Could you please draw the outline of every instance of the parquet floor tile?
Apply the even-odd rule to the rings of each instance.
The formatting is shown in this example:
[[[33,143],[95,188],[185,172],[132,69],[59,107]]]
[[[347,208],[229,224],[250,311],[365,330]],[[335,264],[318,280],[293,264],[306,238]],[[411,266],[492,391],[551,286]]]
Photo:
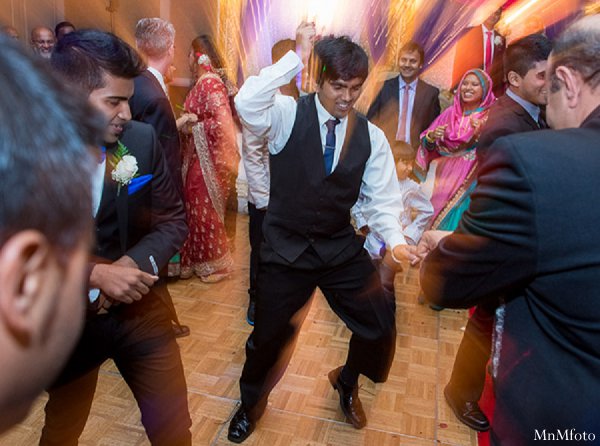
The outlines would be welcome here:
[[[444,401],[443,393],[466,322],[466,311],[446,310],[438,313],[416,302],[419,290],[417,269],[409,269],[396,276],[397,332],[396,354],[388,381],[382,384],[375,384],[361,376],[360,396],[370,421],[365,429],[357,430],[345,422],[336,393],[328,383],[327,372],[345,362],[350,332],[330,309],[319,291],[313,297],[291,361],[284,376],[271,395],[268,408],[253,434],[244,444],[250,446],[476,446],[476,434],[458,422]],[[191,327],[191,336],[179,340],[187,382],[194,446],[227,445],[227,425],[239,402],[238,380],[245,360],[244,344],[252,329],[246,322],[248,270],[247,216],[239,215],[234,256],[236,271],[230,279],[217,284],[206,284],[197,279],[181,280],[169,285],[181,321]],[[85,446],[129,446],[148,445],[135,400],[110,360],[101,369],[98,387],[90,416],[79,444]],[[0,446],[28,446],[37,444],[43,420],[43,407],[47,397],[40,396],[26,420],[0,437]]]

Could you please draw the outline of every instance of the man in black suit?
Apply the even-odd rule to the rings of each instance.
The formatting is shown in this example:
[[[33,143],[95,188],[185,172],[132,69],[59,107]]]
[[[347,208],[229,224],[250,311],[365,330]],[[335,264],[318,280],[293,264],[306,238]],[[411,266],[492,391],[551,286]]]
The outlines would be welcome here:
[[[173,111],[168,96],[168,92],[165,82],[165,76],[174,61],[175,30],[172,24],[160,18],[144,18],[139,20],[136,26],[135,35],[137,48],[145,59],[148,68],[134,79],[134,93],[129,102],[131,110],[132,119],[150,124],[154,127],[160,143],[164,151],[168,169],[180,195],[182,195],[183,188],[181,171],[182,165],[179,136]]]
[[[183,186],[181,170],[182,164],[179,135],[173,111],[168,96],[164,77],[172,65],[174,53],[175,30],[172,24],[160,18],[143,18],[137,22],[135,34],[137,48],[146,59],[147,69],[134,79],[134,95],[130,98],[129,103],[133,120],[147,123],[153,126],[166,159],[168,169],[179,194],[183,199]],[[170,293],[165,287],[164,300],[169,303],[174,323],[173,327],[176,337],[188,336],[190,331],[188,326],[180,324]]]
[[[497,8],[481,25],[469,28],[464,33],[456,45],[455,53],[452,72],[452,89],[454,90],[458,85],[465,72],[471,69],[479,68],[487,72],[492,78],[494,94],[498,97],[502,95],[504,91],[504,83],[503,54],[505,50],[506,42],[504,37],[497,31],[494,28],[501,18],[502,12],[502,8]]]
[[[179,351],[171,326],[169,309],[161,299],[161,289],[167,285],[156,275],[182,244],[187,234],[184,209],[173,183],[153,129],[150,125],[132,121],[128,101],[133,93],[133,79],[145,68],[136,51],[114,35],[94,30],[83,30],[68,34],[57,44],[51,60],[52,65],[69,83],[88,93],[89,102],[103,113],[108,123],[104,137],[104,152],[92,177],[96,234],[96,248],[89,270],[89,308],[82,337],[63,372],[49,391],[45,424],[40,443],[44,445],[74,445],[85,425],[93,398],[100,365],[111,357],[136,398],[141,413],[142,421],[152,445],[191,445],[191,440],[186,385]]]
[[[541,116],[540,106],[546,105],[547,95],[545,76],[548,56],[551,50],[551,45],[548,39],[539,33],[526,37],[510,45],[505,52],[504,59],[505,75],[508,81],[508,88],[505,94],[490,107],[488,118],[479,140],[476,155],[481,158],[496,139],[507,135],[541,129],[547,127]],[[498,302],[491,300],[477,306],[467,325],[463,339],[458,350],[451,378],[444,392],[450,406],[460,421],[478,431],[489,430],[489,421],[479,407],[478,402],[481,396],[485,380],[485,369],[490,355],[495,313]]]
[[[418,43],[410,41],[400,49],[398,61],[400,74],[396,77],[386,80],[368,111],[367,118],[383,130],[390,144],[398,139],[407,142],[416,149],[420,143],[420,135],[440,113],[439,90],[418,78],[424,61],[424,50]]]
[[[491,439],[495,445],[529,445],[538,440],[596,441],[599,434],[600,356],[600,307],[597,288],[600,275],[600,196],[592,192],[599,189],[600,152],[600,16],[588,16],[568,28],[554,44],[546,74],[548,88],[547,121],[553,129],[507,136],[499,139],[482,155],[477,185],[469,208],[455,233],[441,239],[424,261],[421,273],[423,289],[429,299],[447,307],[468,307],[504,295],[504,306],[497,311],[496,334],[492,363],[496,400]],[[434,247],[440,235],[433,232],[424,236],[420,249],[423,254]]]

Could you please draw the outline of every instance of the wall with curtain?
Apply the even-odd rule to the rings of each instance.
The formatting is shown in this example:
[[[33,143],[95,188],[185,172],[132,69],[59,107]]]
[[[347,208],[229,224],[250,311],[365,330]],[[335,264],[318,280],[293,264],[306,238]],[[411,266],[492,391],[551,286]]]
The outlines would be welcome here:
[[[62,20],[64,5],[64,0],[0,0],[0,25],[10,25],[15,27],[19,34],[19,40],[26,45],[29,45],[31,29],[37,26],[46,26],[53,29],[56,23]]]
[[[219,22],[219,0],[95,0],[91,1],[73,0],[0,0],[0,25],[12,25],[18,30],[22,44],[29,45],[30,32],[33,27],[43,25],[53,29],[56,24],[64,19],[70,21],[78,28],[95,28],[113,32],[130,44],[134,44],[134,31],[136,22],[143,17],[161,17],[171,21],[177,30],[175,67],[176,65],[176,85],[187,85],[190,77],[187,61],[187,53],[191,41],[196,35],[205,33],[216,35]],[[224,5],[231,4],[231,0],[220,0]]]
[[[181,102],[180,96],[184,96],[189,85],[190,76],[187,59],[188,51],[191,41],[197,34],[216,34],[217,22],[218,0],[100,0],[83,2],[79,0],[64,0],[64,16],[79,28],[92,27],[113,32],[131,45],[135,45],[134,33],[136,24],[139,19],[145,17],[159,17],[171,21],[174,25],[176,30],[175,55],[176,78],[171,87],[173,94],[173,102],[176,104]]]

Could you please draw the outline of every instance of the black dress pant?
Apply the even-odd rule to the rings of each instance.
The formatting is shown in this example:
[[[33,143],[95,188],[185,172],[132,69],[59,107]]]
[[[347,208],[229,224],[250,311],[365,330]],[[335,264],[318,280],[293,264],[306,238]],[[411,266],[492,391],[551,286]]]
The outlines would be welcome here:
[[[269,393],[281,378],[291,358],[299,330],[307,313],[307,304],[316,287],[320,288],[333,311],[341,318],[352,333],[346,364],[353,370],[366,376],[376,382],[384,382],[387,378],[395,352],[395,302],[384,293],[377,273],[365,249],[354,250],[351,256],[337,256],[344,261],[323,263],[311,246],[291,265],[276,261],[278,255],[263,241],[258,279],[258,290],[260,297],[257,304],[254,329],[246,342],[246,360],[240,381],[241,401],[253,420],[257,420],[264,411]]]
[[[105,315],[88,315],[82,337],[61,375],[48,391],[49,399],[45,408],[46,416],[40,444],[45,446],[56,445],[64,446],[77,445],[78,439],[85,426],[93,399],[100,365],[108,358],[112,358],[135,398],[141,412],[141,420],[152,445],[169,446],[191,445],[191,421],[188,410],[186,384],[179,349],[174,337],[169,314],[164,305],[154,294],[148,294],[142,300],[129,305],[122,304],[113,308]]]
[[[499,303],[495,300],[476,306],[473,314],[468,321],[455,360],[449,384],[453,394],[466,401],[477,402],[481,397],[485,383],[486,367],[490,357],[495,317],[495,311]]]
[[[263,238],[262,226],[266,214],[266,210],[260,210],[252,203],[248,202],[249,224],[250,261],[249,286],[249,295],[251,300],[256,300],[257,281],[260,256],[260,248]]]

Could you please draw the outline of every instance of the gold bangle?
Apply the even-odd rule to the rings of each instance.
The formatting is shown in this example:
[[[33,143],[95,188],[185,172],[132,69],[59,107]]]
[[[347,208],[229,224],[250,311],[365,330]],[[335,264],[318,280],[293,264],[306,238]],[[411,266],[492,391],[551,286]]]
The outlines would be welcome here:
[[[393,248],[391,249],[390,250],[390,255],[393,261],[398,264],[399,264],[403,263],[395,257]]]

